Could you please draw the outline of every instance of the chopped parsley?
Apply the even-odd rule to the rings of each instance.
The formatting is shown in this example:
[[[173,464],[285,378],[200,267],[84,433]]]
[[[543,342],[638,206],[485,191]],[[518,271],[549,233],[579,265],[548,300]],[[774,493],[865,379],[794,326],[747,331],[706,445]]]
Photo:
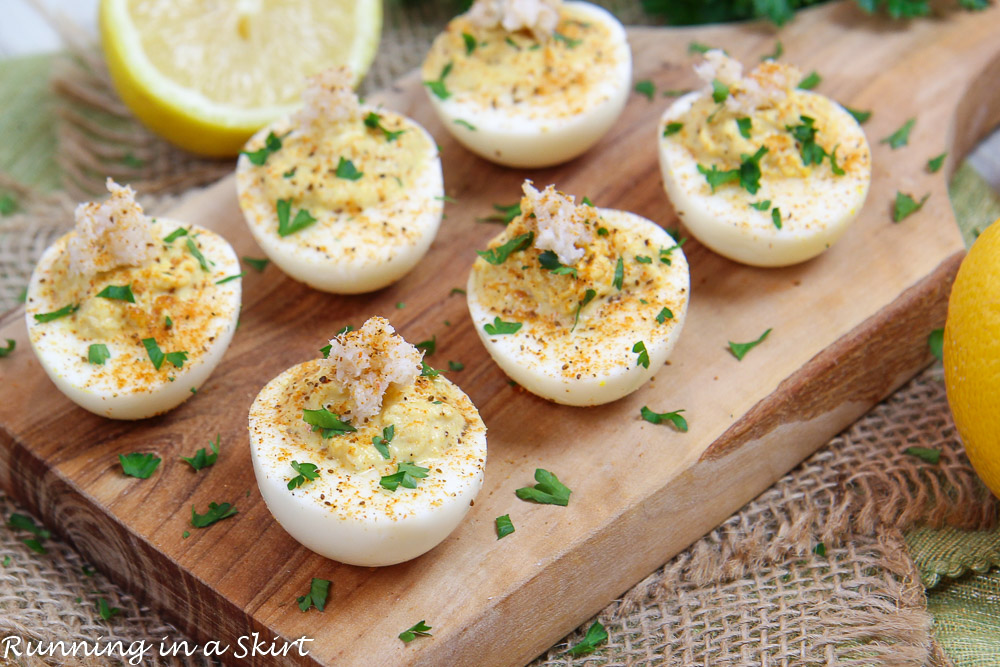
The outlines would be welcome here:
[[[98,344],[91,344],[88,349],[88,362],[95,365],[103,365],[106,360],[110,359],[111,356],[106,344],[96,343]],[[4,356],[1,353],[0,356]]]
[[[118,454],[118,457],[124,474],[130,476],[142,479],[146,479],[150,477],[159,465],[162,459],[150,453],[131,453],[127,455]]]
[[[537,483],[532,487],[522,487],[515,491],[516,496],[520,499],[543,504],[551,504],[563,506],[567,506],[572,491],[559,481],[555,474],[543,469],[539,468],[535,472],[534,477]]]
[[[356,428],[347,422],[340,419],[339,415],[330,412],[325,408],[321,408],[316,410],[303,409],[303,421],[312,426],[312,432],[321,431],[322,439],[327,439],[334,436],[356,431]]]
[[[669,122],[665,127],[663,134],[664,137],[670,136],[679,132],[680,132],[683,127],[683,123],[679,122]]]
[[[203,271],[208,272],[210,269],[208,262],[198,247],[193,238],[189,237],[186,240],[186,245],[189,251],[196,259],[199,263]]]
[[[119,300],[131,303],[135,303],[134,296],[130,284],[121,286],[108,285],[95,296],[113,300]]]
[[[553,31],[553,36],[557,42],[561,42],[571,49],[576,47],[582,44],[583,40],[570,38],[564,35],[557,31]]]
[[[164,354],[157,344],[155,338],[150,337],[141,341],[146,350],[150,360],[156,370],[159,370],[165,360],[169,362],[178,368],[182,368],[187,358],[187,351],[180,351]]]
[[[282,148],[282,140],[271,131],[266,138],[264,147],[252,152],[242,151],[241,154],[247,156],[251,163],[257,166],[261,166],[265,164],[269,156],[273,153]]]
[[[476,252],[479,256],[484,258],[488,263],[495,265],[499,265],[506,261],[512,253],[526,249],[531,245],[534,239],[534,232],[528,232],[517,236],[498,247]]]
[[[432,335],[432,339],[419,342],[415,346],[416,348],[421,349],[425,351],[425,356],[432,356],[436,351],[436,335]]]
[[[751,139],[752,121],[750,117],[744,117],[742,118],[737,118],[736,121],[740,135],[747,139]]]
[[[119,614],[123,613],[121,609],[117,607],[111,607],[105,598],[99,597],[96,602],[96,608],[101,619],[107,621]]]
[[[290,490],[300,487],[308,481],[313,481],[319,477],[318,466],[312,463],[306,462],[302,463],[292,460],[290,465],[298,475],[294,476],[288,483],[286,487]]]
[[[871,116],[872,112],[870,111],[859,110],[844,106],[845,109],[860,124],[864,124]]]
[[[522,323],[518,322],[509,322],[503,321],[497,316],[496,316],[493,323],[488,323],[484,325],[485,332],[490,335],[497,335],[514,334],[522,327]]]
[[[516,50],[520,51],[521,49],[520,45],[509,36],[505,37],[505,42],[510,46]]]
[[[340,156],[338,164],[335,173],[336,177],[348,180],[355,181],[359,180],[363,176],[363,172],[358,171],[352,161]]]
[[[633,258],[639,263],[644,264],[648,264],[652,263],[652,258],[648,256],[637,255]]]
[[[70,304],[55,311],[47,313],[33,315],[36,322],[45,323],[58,319],[76,312],[80,308],[79,304]]]
[[[211,453],[207,452],[205,448],[199,448],[195,454],[191,457],[179,457],[184,461],[188,463],[195,471],[199,471],[204,468],[212,466],[217,461],[221,439],[221,434],[217,434],[215,441],[210,441],[210,445]]]
[[[609,231],[608,229],[602,226],[597,229],[597,232],[598,236],[608,236],[610,232]]]
[[[422,359],[421,362],[421,371],[420,375],[424,377],[428,377],[433,378],[437,377],[441,371],[435,369],[426,364]]]
[[[655,318],[659,324],[663,324],[667,319],[673,319],[673,314],[671,310],[664,306]]]
[[[406,131],[405,129],[396,131],[390,131],[382,125],[381,116],[377,113],[373,111],[367,114],[363,120],[366,127],[376,130],[380,130],[384,135],[388,143],[393,141]],[[356,178],[351,178],[351,180],[357,180],[360,176]],[[338,164],[338,173],[340,168]],[[340,176],[339,172],[337,175]]]
[[[167,236],[163,238],[163,242],[167,244],[171,244],[175,240],[183,236],[188,236],[188,229],[181,227],[179,227],[176,229]]]
[[[824,542],[818,542],[813,549],[813,553],[821,557],[825,557],[827,555],[827,551]]]
[[[902,453],[919,458],[928,463],[935,464],[939,463],[941,454],[940,450],[932,448],[920,447],[909,447]]]
[[[438,79],[431,81],[423,81],[424,85],[437,97],[442,100],[448,99],[451,95],[446,87],[445,80],[452,69],[454,63],[448,62],[443,68]]]
[[[172,328],[173,324],[173,322],[169,315],[168,314],[165,318],[164,324],[165,328]]]
[[[800,153],[804,167],[813,164],[820,165],[826,156],[825,150],[815,141],[817,130],[814,124],[816,119],[801,114],[800,118],[803,123],[793,126],[786,126],[786,129],[792,134],[799,146]]]
[[[234,505],[227,503],[218,504],[214,502],[210,502],[208,511],[204,514],[198,514],[192,504],[192,510],[191,525],[196,528],[204,528],[217,522],[233,516],[238,513]]]
[[[912,118],[904,123],[900,128],[887,137],[881,139],[879,143],[887,143],[893,149],[897,149],[907,145],[910,133],[914,126],[916,119]]]
[[[6,357],[14,351],[16,347],[16,341],[12,339],[6,338],[6,347],[0,347],[0,358]]]
[[[822,77],[814,70],[804,77],[799,83],[797,87],[804,90],[812,90],[822,81]]]
[[[417,488],[417,480],[427,477],[429,469],[417,465],[411,462],[401,462],[397,464],[397,472],[380,478],[380,486],[394,492],[400,486],[412,489]]]
[[[918,203],[915,199],[908,194],[897,191],[896,199],[894,203],[893,220],[897,223],[920,210],[930,195],[926,194]]]
[[[637,361],[637,366],[641,365],[645,368],[649,369],[650,361],[649,356],[643,341],[637,341],[632,348],[632,352],[637,353],[638,354]]]
[[[783,55],[784,51],[782,42],[778,39],[775,44],[774,50],[771,54],[766,54],[761,57],[761,61],[772,60],[777,60]]]
[[[589,197],[585,195],[582,199],[581,201],[582,205],[590,206],[594,206],[593,202],[589,199]]]
[[[723,103],[730,93],[730,87],[716,78],[712,80],[711,86],[713,90],[712,95],[713,101],[719,104]]]
[[[5,216],[10,214],[17,210],[18,205],[15,199],[10,194],[5,194],[0,197],[0,216]]]
[[[477,46],[477,41],[475,37],[467,32],[463,32],[462,35],[464,42],[467,56],[472,54],[475,50]]]
[[[466,128],[471,131],[477,131],[477,128],[469,122],[462,119],[456,119],[452,122],[455,124]]]
[[[714,48],[714,47],[699,42],[691,41],[688,46],[688,54],[702,54],[706,53]]]
[[[516,531],[511,520],[509,514],[506,514],[495,518],[495,523],[497,535],[497,539],[501,539],[506,536]]]
[[[501,222],[504,224],[508,224],[515,218],[521,214],[520,201],[510,205],[493,204],[493,208],[499,213],[487,217],[478,219],[479,221],[492,222]]]
[[[927,169],[930,173],[934,173],[938,172],[941,168],[948,154],[947,152],[946,152],[928,160],[927,165]]]
[[[668,422],[672,424],[679,432],[688,432],[688,424],[686,420],[680,413],[686,411],[682,409],[670,412],[660,413],[655,412],[643,405],[640,412],[642,419],[650,423],[659,425]]]
[[[738,168],[729,170],[720,171],[715,164],[709,169],[700,164],[696,165],[698,170],[705,177],[713,192],[722,185],[736,181],[751,194],[756,194],[760,186],[761,173],[759,164],[760,160],[768,151],[767,146],[761,146],[754,155],[741,154],[741,163]]]
[[[462,362],[449,360],[448,362],[449,370],[456,372],[464,370],[465,366]]]
[[[612,284],[619,291],[623,288],[624,276],[624,260],[620,255],[617,261]]]
[[[576,656],[589,654],[596,650],[596,648],[607,640],[609,636],[604,627],[599,621],[595,621],[588,629],[583,640],[567,650],[567,654]]]
[[[782,229],[782,220],[781,215],[780,208],[776,207],[771,210],[771,216],[773,225],[778,229]]]
[[[215,284],[219,285],[223,284],[242,278],[245,274],[245,272],[240,272],[240,273],[225,277],[215,282]]]
[[[300,209],[293,220],[291,217],[291,198],[277,200],[276,205],[276,212],[278,220],[278,235],[284,238],[309,226],[317,221],[306,209]]]
[[[414,640],[418,636],[432,636],[429,631],[433,627],[426,625],[425,620],[422,620],[411,627],[398,635],[398,636],[404,643],[408,643]]]
[[[297,166],[293,166],[292,168],[285,172],[283,172],[282,177],[286,179],[292,178],[295,174],[297,170]]]
[[[405,302],[398,302],[395,304],[395,308],[397,309],[401,309],[405,308]]]
[[[640,94],[646,96],[648,100],[653,101],[655,94],[655,87],[651,80],[646,79],[637,82],[634,87],[635,91]]]
[[[578,273],[576,268],[564,265],[560,262],[556,253],[551,250],[546,250],[539,255],[539,262],[542,267],[557,275],[570,275],[577,278]]]
[[[372,440],[374,446],[384,459],[390,460],[391,456],[387,445],[394,439],[394,425],[391,424],[383,429],[382,436],[373,436]]]
[[[314,606],[318,611],[323,612],[326,603],[331,582],[327,580],[316,578],[312,578],[309,593],[303,596],[298,597],[296,600],[301,611],[305,612]]]
[[[763,342],[768,336],[773,329],[769,328],[757,339],[746,343],[735,343],[729,340],[729,350],[737,360],[742,360],[749,351]]]
[[[6,525],[10,528],[18,530],[23,530],[29,532],[42,539],[49,539],[51,535],[50,531],[36,524],[33,519],[25,515],[13,512],[10,516]]]
[[[587,289],[583,298],[579,304],[576,310],[573,327],[570,329],[573,331],[578,322],[580,313],[583,307],[584,307],[596,297],[596,291],[593,289]]]
[[[845,172],[843,168],[839,166],[837,162],[836,153],[839,147],[839,144],[834,147],[834,148],[831,154],[829,155],[831,170],[834,174],[834,175],[841,176],[845,175]]]
[[[466,295],[466,290],[461,288],[452,288],[449,294],[449,296],[458,294],[459,295]]]
[[[659,252],[660,258],[660,262],[668,265],[668,266],[672,264],[671,255],[673,251],[682,247],[686,242],[687,238],[682,238],[671,247],[665,249],[661,248]]]
[[[766,211],[770,209],[771,205],[771,200],[767,199],[759,202],[751,202],[749,205],[753,208],[759,211]]]
[[[928,337],[928,346],[933,356],[939,360],[943,361],[943,338],[944,330],[940,328],[932,330]]]

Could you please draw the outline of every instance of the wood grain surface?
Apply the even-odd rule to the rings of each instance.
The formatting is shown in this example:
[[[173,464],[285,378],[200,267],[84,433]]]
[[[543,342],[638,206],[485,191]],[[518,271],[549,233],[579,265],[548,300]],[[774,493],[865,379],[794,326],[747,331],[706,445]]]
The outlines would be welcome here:
[[[776,36],[784,43],[785,60],[823,75],[818,90],[850,106],[875,112],[865,127],[873,149],[873,183],[865,210],[840,242],[816,260],[786,269],[757,269],[731,263],[690,240],[685,247],[693,275],[689,317],[671,361],[638,393],[598,409],[558,406],[511,387],[477,340],[462,297],[448,293],[464,283],[475,254],[500,227],[475,221],[498,203],[514,202],[524,176],[591,199],[599,206],[631,210],[670,228],[678,224],[662,189],[656,155],[656,121],[670,99],[633,95],[620,122],[592,151],[565,166],[529,172],[492,166],[458,147],[433,116],[419,80],[412,75],[383,96],[386,104],[422,122],[440,143],[450,203],[439,235],[425,261],[400,283],[373,294],[347,297],[317,293],[284,277],[274,265],[245,277],[242,323],[223,362],[198,394],[168,415],[133,424],[103,420],[76,407],[54,389],[30,351],[20,309],[0,319],[0,336],[17,339],[18,351],[0,362],[0,484],[123,586],[168,614],[197,639],[231,645],[223,660],[239,663],[239,637],[310,639],[308,657],[254,656],[252,664],[517,665],[530,660],[751,499],[930,361],[925,338],[944,321],[947,293],[964,249],[947,200],[946,177],[963,153],[1000,118],[1000,98],[982,76],[1000,70],[1000,8],[900,23],[865,16],[851,3],[835,3],[801,13],[780,34],[769,25],[749,24],[691,29],[630,29],[637,80],[651,78],[659,91],[697,86],[687,48],[692,40],[723,47],[749,64],[773,50]],[[261,386],[285,368],[308,358],[338,329],[376,314],[387,316],[411,343],[437,335],[434,367],[461,360],[466,370],[448,374],[476,402],[490,431],[486,485],[465,521],[444,543],[419,559],[387,568],[355,568],[321,558],[298,545],[272,520],[257,490],[248,453],[247,409]],[[228,237],[240,255],[261,256],[242,222],[231,177],[186,201],[171,217],[207,225]],[[574,491],[569,507],[532,505],[516,499],[514,489],[531,484],[536,466],[553,471]],[[148,481],[122,476],[116,454],[153,451],[165,461]],[[302,613],[295,602],[315,576],[333,581],[326,611]],[[203,512],[210,502],[234,502],[238,515],[202,530],[189,526],[192,504]],[[685,409],[691,431],[683,433],[639,419],[643,404],[659,411]],[[206,445],[221,434],[220,462],[197,474],[179,459]],[[894,225],[890,208],[897,190],[930,198],[919,213]],[[772,335],[740,363],[726,351],[727,340],[750,341],[770,327]],[[908,146],[894,151],[879,141],[912,117],[918,118]],[[395,636],[423,618],[435,635],[405,645]],[[517,530],[498,542],[493,518],[510,513]],[[944,151],[951,153],[942,173],[929,174],[924,163]]]

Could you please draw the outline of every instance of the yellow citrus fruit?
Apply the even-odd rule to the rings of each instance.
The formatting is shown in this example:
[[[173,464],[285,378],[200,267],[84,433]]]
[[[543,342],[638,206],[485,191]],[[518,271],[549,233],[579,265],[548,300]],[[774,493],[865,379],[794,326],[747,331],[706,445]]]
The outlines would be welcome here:
[[[958,430],[969,458],[978,474],[995,495],[1000,496],[1000,220],[979,236],[962,262],[950,295],[944,338],[944,367],[948,401]]]
[[[150,129],[176,145],[193,152],[211,156],[235,156],[254,131],[296,108],[307,77],[331,66],[348,65],[359,82],[373,60],[381,32],[382,12],[379,0],[101,0],[99,18],[102,45],[114,85],[127,106]]]

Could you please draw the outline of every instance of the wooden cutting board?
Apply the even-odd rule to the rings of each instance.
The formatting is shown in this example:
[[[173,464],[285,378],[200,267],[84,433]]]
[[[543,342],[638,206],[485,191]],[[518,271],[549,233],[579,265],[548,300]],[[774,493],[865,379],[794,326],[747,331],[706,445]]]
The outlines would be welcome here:
[[[78,409],[54,389],[30,352],[20,308],[0,319],[0,336],[16,339],[19,349],[0,363],[0,485],[123,586],[163,611],[200,640],[231,646],[223,658],[236,663],[242,636],[314,638],[296,664],[520,664],[530,660],[751,499],[928,363],[927,335],[944,321],[947,292],[964,250],[948,201],[945,179],[958,158],[1000,119],[1000,7],[905,23],[866,17],[851,3],[835,3],[802,13],[782,32],[761,23],[689,29],[631,29],[636,80],[651,79],[659,91],[697,86],[687,49],[691,41],[720,46],[750,64],[783,41],[786,60],[824,77],[818,89],[847,105],[875,112],[865,127],[873,148],[874,178],[867,206],[844,238],[829,252],[803,266],[766,270],[735,265],[689,240],[685,248],[693,272],[689,317],[671,363],[637,393],[611,405],[586,409],[554,405],[510,386],[477,340],[462,298],[448,293],[464,283],[474,255],[500,227],[475,220],[491,213],[491,203],[513,203],[523,177],[591,198],[597,205],[634,211],[671,228],[678,223],[662,190],[656,152],[656,121],[670,98],[633,95],[617,127],[586,155],[561,167],[529,172],[492,166],[460,148],[433,117],[418,78],[411,75],[383,97],[386,103],[423,123],[441,144],[447,193],[456,199],[426,260],[400,283],[374,294],[346,297],[317,293],[284,277],[274,265],[245,277],[242,324],[223,362],[197,396],[168,415],[134,424],[107,421]],[[378,569],[343,566],[300,548],[272,519],[257,491],[249,457],[245,415],[259,388],[282,369],[311,357],[334,331],[375,314],[385,315],[412,343],[437,335],[436,368],[460,360],[466,370],[448,373],[476,402],[489,428],[489,459],[484,489],[460,528],[433,552],[405,564]],[[232,241],[240,255],[261,256],[241,220],[231,177],[188,200],[170,216],[212,227]],[[569,507],[541,506],[516,500],[514,489],[531,484],[536,466],[553,471],[574,491]],[[122,476],[116,454],[153,451],[165,461],[149,481]],[[333,581],[325,612],[301,613],[295,602],[315,576]],[[234,502],[239,515],[201,530],[189,526],[192,504],[203,512],[210,502]],[[659,411],[685,409],[691,431],[683,433],[639,419],[643,404]],[[215,466],[196,474],[177,457],[190,455],[221,433],[221,457]],[[920,213],[894,225],[890,208],[897,190],[930,198]],[[772,327],[768,340],[739,362],[726,351],[727,340],[750,341]],[[880,141],[913,116],[917,119],[908,146],[894,151]],[[423,618],[435,635],[405,645],[395,636]],[[498,542],[493,519],[509,512],[517,530]],[[942,173],[928,174],[924,163],[945,150],[951,155]],[[290,658],[256,656],[253,664],[289,664]]]

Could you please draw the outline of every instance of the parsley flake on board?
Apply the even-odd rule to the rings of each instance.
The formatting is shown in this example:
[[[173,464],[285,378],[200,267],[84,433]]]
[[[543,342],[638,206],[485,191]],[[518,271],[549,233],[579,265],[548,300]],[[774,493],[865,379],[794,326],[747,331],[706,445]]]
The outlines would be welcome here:
[[[383,458],[389,460],[391,456],[387,445],[394,439],[394,425],[391,424],[383,429],[382,436],[373,436],[373,445]]]
[[[649,356],[643,341],[639,341],[634,344],[631,351],[638,354],[637,361],[637,366],[641,365],[645,368],[649,369],[650,361]]]
[[[258,272],[263,272],[270,261],[268,258],[253,258],[244,256],[242,259],[245,263],[254,269]]]
[[[686,411],[682,409],[664,413],[657,413],[653,411],[646,406],[642,406],[640,413],[643,420],[653,424],[660,424],[670,422],[680,432],[688,432],[688,424],[684,417],[679,414]]]
[[[298,597],[297,602],[299,607],[302,612],[307,612],[313,605],[318,611],[323,612],[326,603],[331,582],[327,580],[316,578],[312,578],[309,593],[303,596]]]
[[[438,79],[431,81],[423,81],[424,85],[437,97],[442,100],[448,99],[451,95],[446,87],[445,80],[452,69],[454,63],[448,62],[443,68]]]
[[[366,127],[381,131],[388,142],[393,141],[406,131],[405,129],[396,131],[391,131],[383,126],[381,116],[377,113],[373,111],[367,114],[363,120]]]
[[[127,455],[118,454],[118,458],[122,468],[123,474],[142,479],[146,479],[150,477],[159,465],[162,459],[150,453],[131,453]]]
[[[495,518],[495,523],[497,535],[497,539],[501,539],[506,536],[516,531],[511,520],[509,514],[506,514]]]
[[[664,306],[655,318],[659,324],[663,324],[667,319],[673,319],[673,315],[672,311],[668,308]]]
[[[752,120],[748,116],[743,118],[737,118],[736,121],[739,133],[743,138],[750,139],[752,127]]]
[[[34,314],[33,316],[36,321],[40,323],[45,323],[70,315],[79,309],[79,304],[70,304],[55,311],[41,314]]]
[[[449,294],[449,296],[458,294],[459,295],[466,295],[467,293],[465,289],[459,288],[455,287],[457,288],[452,288]]]
[[[522,323],[518,322],[509,322],[503,321],[497,316],[496,316],[493,323],[488,323],[484,325],[484,331],[490,335],[497,335],[514,334],[522,327]]]
[[[300,487],[308,481],[313,481],[319,477],[318,466],[312,463],[306,462],[300,463],[292,459],[290,466],[299,474],[291,478],[287,485],[288,490],[292,490],[296,488]]]
[[[775,44],[774,51],[761,57],[761,61],[772,60],[777,60],[783,55],[784,51],[782,42],[778,39]]]
[[[300,209],[293,220],[291,217],[291,198],[277,200],[276,205],[276,213],[278,220],[278,235],[284,238],[309,226],[317,221],[306,209]]]
[[[904,125],[887,137],[881,139],[879,143],[887,143],[894,150],[907,145],[910,133],[914,126],[916,119],[912,118],[904,122]]]
[[[797,87],[804,90],[812,90],[822,81],[822,77],[815,70],[811,72],[800,81]]]
[[[946,152],[928,160],[927,165],[927,170],[931,173],[935,173],[940,170],[948,154],[947,152]]]
[[[203,271],[208,272],[210,271],[210,267],[206,259],[193,239],[190,235],[186,240],[186,245],[189,251],[196,259],[199,263]]]
[[[339,416],[330,412],[324,407],[315,410],[303,409],[303,421],[312,426],[312,432],[321,431],[322,439],[327,439],[337,435],[356,431],[356,428],[347,422],[341,420]]]
[[[335,175],[339,178],[347,180],[356,181],[360,179],[365,173],[358,171],[353,162],[341,156],[337,165]]]
[[[928,463],[933,464],[939,463],[941,454],[940,450],[932,448],[918,447],[909,447],[902,453],[919,458]]]
[[[939,360],[943,361],[943,339],[944,331],[941,327],[936,329],[932,330],[928,337],[928,346],[933,356]]]
[[[681,131],[683,127],[683,123],[679,122],[669,122],[665,127],[664,131],[662,136],[666,137],[677,133]]]
[[[571,329],[573,332],[578,322],[580,313],[582,309],[596,297],[596,291],[593,289],[587,289],[583,298],[579,304],[576,310],[573,327]]]
[[[782,220],[781,215],[780,208],[776,207],[771,210],[772,223],[778,230],[782,229]]]
[[[428,340],[422,341],[416,344],[415,347],[419,349],[424,350],[426,356],[432,356],[436,351],[436,335],[432,335],[432,339]]]
[[[896,197],[893,210],[893,221],[897,223],[920,210],[929,197],[929,192],[918,202],[908,194],[897,191]]]
[[[620,255],[617,261],[612,285],[619,291],[623,288],[624,274],[624,260]]]
[[[221,440],[221,434],[217,434],[215,441],[210,441],[210,447],[211,453],[207,452],[205,448],[199,448],[195,454],[191,457],[179,457],[184,461],[188,463],[196,472],[204,468],[212,466],[217,460],[219,452],[219,447]]]
[[[16,346],[16,341],[12,339],[6,338],[6,347],[0,347],[0,358],[7,357],[15,350]]]
[[[110,607],[105,598],[101,597],[96,600],[96,608],[102,620],[108,621],[115,616],[123,613],[121,609],[117,607]]]
[[[135,303],[134,296],[130,284],[121,286],[108,285],[95,296],[112,300],[119,300],[131,303]]]
[[[699,42],[691,41],[688,46],[688,54],[702,54],[706,53],[714,48],[714,47]]]
[[[871,117],[872,113],[871,111],[859,110],[844,106],[845,109],[860,124],[863,124]]]
[[[534,239],[534,232],[527,232],[527,233],[519,235],[508,241],[500,246],[483,251],[476,251],[477,254],[489,263],[495,265],[499,265],[506,261],[512,253],[524,250],[530,246]]]
[[[198,514],[192,504],[192,510],[191,525],[196,528],[204,528],[217,522],[236,515],[238,512],[234,505],[227,503],[218,504],[214,502],[210,502],[208,511],[204,514]]]
[[[425,620],[422,620],[398,635],[399,638],[405,643],[409,643],[419,636],[426,637],[432,636],[429,631],[433,627],[426,625]]]
[[[638,93],[646,96],[648,100],[653,101],[655,94],[655,87],[651,80],[646,79],[637,82],[634,87],[634,90]]]
[[[541,266],[556,275],[570,275],[577,278],[578,272],[576,268],[564,265],[560,262],[556,253],[551,250],[546,250],[539,255],[539,262]]]
[[[49,539],[51,535],[50,531],[36,524],[33,519],[25,515],[17,513],[12,513],[7,522],[7,527],[18,530],[23,530],[31,533],[41,539]]]
[[[88,349],[88,362],[95,365],[103,365],[106,360],[110,359],[111,356],[106,344],[96,343],[98,344],[91,344]],[[4,356],[1,353],[0,356]]]
[[[574,656],[589,654],[596,650],[597,646],[605,642],[609,636],[604,627],[599,621],[595,621],[588,629],[583,640],[572,647],[566,653]]]
[[[174,241],[181,237],[188,235],[188,229],[181,227],[179,227],[165,237],[163,238],[163,242],[169,245]]]
[[[412,489],[417,488],[417,479],[426,478],[430,468],[421,467],[411,462],[401,462],[397,464],[397,472],[380,478],[380,486],[394,492],[400,486]]]
[[[256,166],[260,166],[264,165],[271,154],[282,148],[282,143],[281,138],[277,137],[272,131],[267,136],[263,147],[255,151],[250,152],[242,151],[240,155],[246,155],[250,162]]]
[[[462,362],[449,360],[448,362],[449,370],[456,372],[464,370],[465,366]]]
[[[501,222],[504,224],[508,224],[515,218],[521,214],[520,201],[510,205],[493,204],[492,206],[497,213],[477,220],[485,222]]]
[[[764,341],[773,329],[768,328],[759,338],[753,341],[745,343],[735,343],[729,340],[729,350],[737,360],[742,360],[749,351]]]
[[[559,481],[555,474],[543,469],[539,468],[535,472],[534,477],[537,483],[532,487],[522,487],[515,491],[516,496],[520,499],[543,504],[551,504],[563,506],[567,506],[572,491]]]

